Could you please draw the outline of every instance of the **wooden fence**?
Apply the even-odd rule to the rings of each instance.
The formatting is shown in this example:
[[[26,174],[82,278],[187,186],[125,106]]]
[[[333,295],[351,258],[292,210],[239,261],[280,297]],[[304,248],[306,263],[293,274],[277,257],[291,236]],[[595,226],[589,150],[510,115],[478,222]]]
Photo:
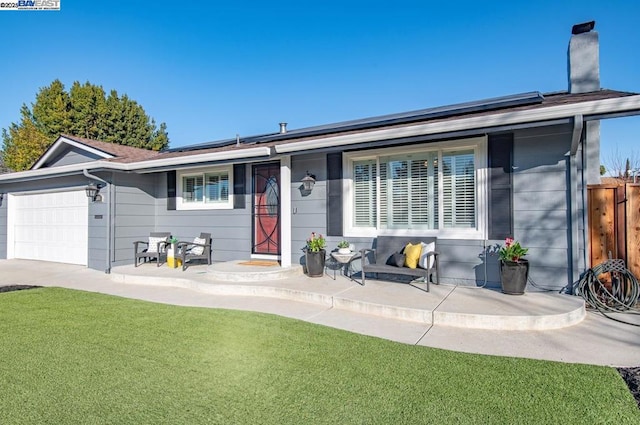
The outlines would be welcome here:
[[[612,257],[625,260],[627,267],[636,277],[640,278],[640,184],[627,184],[623,185],[588,185],[589,228],[588,233],[590,241],[590,263],[593,267],[607,260],[610,252]]]

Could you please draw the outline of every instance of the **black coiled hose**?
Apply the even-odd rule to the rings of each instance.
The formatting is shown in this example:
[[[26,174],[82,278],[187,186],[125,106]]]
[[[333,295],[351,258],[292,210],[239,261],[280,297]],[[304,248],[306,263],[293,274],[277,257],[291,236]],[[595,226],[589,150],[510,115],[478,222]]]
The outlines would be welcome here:
[[[626,267],[623,260],[615,259],[608,260],[588,270],[578,284],[576,289],[576,293],[584,298],[587,304],[601,312],[605,316],[618,321],[622,321],[606,315],[606,312],[620,313],[624,312],[632,314],[639,314],[638,311],[633,310],[637,303],[640,295],[640,286],[638,280]],[[611,277],[611,291],[597,278],[604,273],[609,273]]]

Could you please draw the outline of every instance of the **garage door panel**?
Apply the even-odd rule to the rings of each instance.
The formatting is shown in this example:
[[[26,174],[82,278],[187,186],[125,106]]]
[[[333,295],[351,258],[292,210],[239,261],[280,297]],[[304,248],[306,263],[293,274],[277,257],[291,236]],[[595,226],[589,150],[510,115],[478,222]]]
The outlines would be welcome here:
[[[84,191],[71,191],[17,196],[13,197],[15,204],[11,210],[14,226],[13,231],[14,257],[19,258],[87,265],[88,251],[88,201]]]

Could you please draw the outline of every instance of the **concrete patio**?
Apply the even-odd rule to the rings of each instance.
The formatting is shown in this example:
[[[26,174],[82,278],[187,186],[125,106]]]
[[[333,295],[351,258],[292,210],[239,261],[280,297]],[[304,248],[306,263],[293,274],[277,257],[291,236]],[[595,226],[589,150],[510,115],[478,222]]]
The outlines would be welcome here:
[[[587,311],[581,298],[554,293],[529,291],[523,296],[506,295],[495,289],[432,285],[430,293],[424,290],[424,284],[411,285],[395,282],[367,280],[366,287],[339,274],[334,281],[332,273],[320,278],[308,278],[299,268],[283,271],[278,267],[247,266],[230,263],[191,266],[186,271],[148,264],[117,267],[107,274],[79,266],[23,260],[0,260],[0,285],[27,284],[64,287],[170,304],[201,307],[237,309],[270,313],[400,342],[466,352],[618,366],[637,366],[640,362],[640,340],[637,327],[619,323]],[[640,324],[638,316],[623,319],[633,319]]]
[[[586,315],[583,299],[551,292],[530,291],[521,296],[506,295],[496,289],[432,284],[428,293],[424,283],[413,284],[372,279],[368,279],[365,286],[344,276],[328,270],[323,277],[308,278],[299,265],[288,269],[252,265],[247,262],[236,261],[216,264],[190,266],[186,271],[148,263],[136,267],[132,265],[117,267],[112,270],[111,277],[120,283],[180,287],[214,295],[237,296],[256,296],[309,303],[324,307],[391,319],[396,319],[430,325],[439,325],[470,329],[507,330],[543,330],[558,329],[574,325],[582,321]]]

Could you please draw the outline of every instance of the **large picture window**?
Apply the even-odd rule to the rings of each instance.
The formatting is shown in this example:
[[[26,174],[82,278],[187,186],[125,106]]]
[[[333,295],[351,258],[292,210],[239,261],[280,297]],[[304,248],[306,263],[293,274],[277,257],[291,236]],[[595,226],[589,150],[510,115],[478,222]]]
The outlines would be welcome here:
[[[217,170],[206,170],[195,172],[185,172],[180,174],[179,183],[180,181],[180,205],[181,209],[200,209],[231,208],[231,191],[232,183],[230,178],[231,174],[229,169],[226,168]]]
[[[350,173],[351,197],[347,202],[348,232],[352,234],[385,233],[412,231],[435,234],[459,231],[478,231],[479,209],[478,171],[483,165],[478,163],[479,145],[485,138],[477,138],[474,144],[462,143],[444,144],[427,146],[422,149],[387,149],[364,154],[356,153],[347,157],[346,164]]]

